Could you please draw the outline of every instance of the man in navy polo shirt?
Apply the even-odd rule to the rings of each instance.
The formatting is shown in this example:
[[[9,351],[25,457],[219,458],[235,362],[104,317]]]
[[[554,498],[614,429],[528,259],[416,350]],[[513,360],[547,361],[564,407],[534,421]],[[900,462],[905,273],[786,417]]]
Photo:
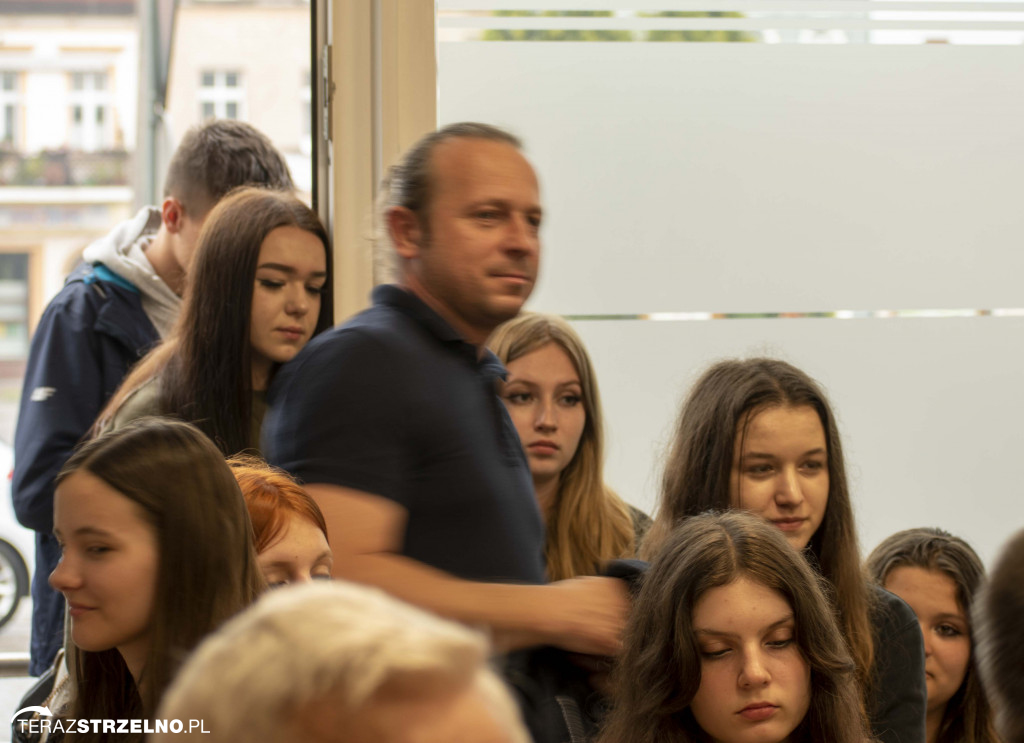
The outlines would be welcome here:
[[[543,525],[535,500],[529,471],[514,428],[494,390],[505,369],[483,345],[495,326],[517,314],[533,289],[539,264],[541,210],[537,178],[514,136],[486,124],[454,124],[424,137],[389,174],[383,218],[398,264],[400,283],[376,288],[372,308],[318,337],[278,374],[270,394],[270,408],[264,428],[264,448],[272,461],[302,479],[325,514],[337,577],[379,586],[402,599],[457,620],[489,628],[497,645],[505,650],[547,643],[583,653],[612,654],[617,650],[627,608],[625,591],[616,579],[586,577],[544,585]]]

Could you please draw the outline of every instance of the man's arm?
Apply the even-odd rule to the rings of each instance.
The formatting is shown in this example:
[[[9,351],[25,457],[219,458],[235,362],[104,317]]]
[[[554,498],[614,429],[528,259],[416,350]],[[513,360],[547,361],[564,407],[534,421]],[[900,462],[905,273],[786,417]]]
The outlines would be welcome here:
[[[404,508],[390,500],[360,491],[327,484],[312,484],[305,487],[324,513],[334,557],[334,577],[377,586],[397,597],[448,618],[490,629],[496,647],[503,650],[547,644],[582,653],[609,655],[617,653],[629,606],[627,594],[620,580],[609,578],[579,578],[541,586],[474,582],[460,579],[399,554],[406,521]]]

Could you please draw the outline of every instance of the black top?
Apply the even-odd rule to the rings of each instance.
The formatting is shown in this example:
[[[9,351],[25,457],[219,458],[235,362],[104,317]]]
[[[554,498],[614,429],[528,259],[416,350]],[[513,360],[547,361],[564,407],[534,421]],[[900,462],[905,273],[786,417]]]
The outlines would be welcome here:
[[[322,333],[276,375],[269,396],[269,408],[263,431],[263,449],[269,460],[308,483],[325,483],[359,490],[392,500],[404,508],[408,518],[401,554],[465,579],[486,581],[544,583],[543,525],[534,495],[530,472],[515,429],[495,390],[496,379],[505,377],[505,368],[490,351],[480,358],[476,347],[463,340],[440,316],[412,294],[394,286],[380,286],[373,291],[374,306],[342,325]]]
[[[876,586],[877,601],[871,615],[875,653],[873,669],[873,693],[867,702],[871,736],[881,743],[925,743],[925,721],[927,694],[925,681],[923,640],[918,620],[912,609],[897,596]]]

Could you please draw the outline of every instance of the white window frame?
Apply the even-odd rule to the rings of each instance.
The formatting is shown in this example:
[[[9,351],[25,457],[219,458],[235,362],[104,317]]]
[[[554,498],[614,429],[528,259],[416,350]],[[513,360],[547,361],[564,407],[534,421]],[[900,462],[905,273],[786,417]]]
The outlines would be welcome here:
[[[72,148],[88,152],[112,148],[114,144],[113,99],[110,73],[106,70],[83,69],[68,71],[68,121],[69,142]]]

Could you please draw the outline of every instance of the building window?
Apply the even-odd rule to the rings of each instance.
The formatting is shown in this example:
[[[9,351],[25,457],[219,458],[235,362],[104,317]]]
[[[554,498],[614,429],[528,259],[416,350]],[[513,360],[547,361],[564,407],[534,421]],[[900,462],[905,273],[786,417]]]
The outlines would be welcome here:
[[[109,149],[113,146],[113,134],[110,112],[113,103],[109,89],[109,73],[97,71],[75,71],[70,73],[70,92],[69,96],[71,121],[70,132],[70,143],[73,148],[86,151]]]
[[[0,361],[26,358],[28,350],[28,273],[29,255],[22,253],[0,253]]]
[[[13,71],[0,71],[0,146],[12,147],[16,145],[17,139],[17,125],[19,101],[18,74]]]
[[[200,75],[199,101],[202,121],[214,118],[235,119],[245,119],[245,94],[243,76],[239,71],[203,70]]]

